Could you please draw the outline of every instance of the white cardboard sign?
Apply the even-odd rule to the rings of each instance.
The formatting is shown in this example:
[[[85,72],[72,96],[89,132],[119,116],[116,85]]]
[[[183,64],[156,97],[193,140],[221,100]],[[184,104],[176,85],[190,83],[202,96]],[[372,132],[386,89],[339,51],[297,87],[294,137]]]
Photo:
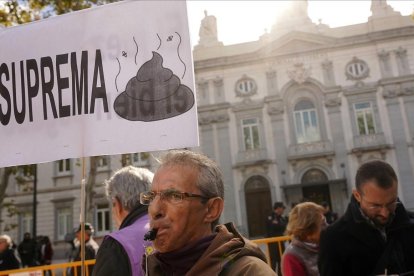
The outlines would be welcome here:
[[[185,1],[124,1],[55,17],[21,26],[0,29],[0,167],[15,165],[37,163],[67,158],[159,150],[198,146],[198,127],[192,58]]]

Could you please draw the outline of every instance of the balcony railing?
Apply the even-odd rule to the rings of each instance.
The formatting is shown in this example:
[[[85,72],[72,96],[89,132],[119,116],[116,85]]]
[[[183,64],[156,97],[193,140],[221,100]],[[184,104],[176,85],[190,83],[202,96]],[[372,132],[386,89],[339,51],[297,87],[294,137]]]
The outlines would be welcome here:
[[[305,143],[290,145],[288,151],[288,158],[291,160],[299,159],[304,158],[309,158],[321,156],[333,155],[334,153],[333,146],[331,142],[329,141],[316,141],[318,142],[306,143]]]
[[[374,149],[387,147],[385,136],[383,133],[377,133],[375,134],[374,134],[354,136],[353,143],[354,141],[354,149],[358,150],[365,149]]]
[[[236,158],[236,166],[241,166],[245,165],[254,164],[261,162],[265,162],[269,161],[268,153],[266,149],[256,149],[254,150],[238,151]]]

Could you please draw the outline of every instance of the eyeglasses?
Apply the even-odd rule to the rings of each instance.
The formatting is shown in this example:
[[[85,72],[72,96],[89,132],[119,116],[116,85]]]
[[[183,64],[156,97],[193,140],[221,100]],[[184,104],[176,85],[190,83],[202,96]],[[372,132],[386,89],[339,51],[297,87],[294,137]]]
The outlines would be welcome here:
[[[382,210],[384,208],[388,210],[389,211],[395,211],[395,210],[400,203],[397,198],[395,201],[387,204],[382,205],[380,204],[371,203],[367,201],[365,201],[369,204],[365,207],[367,207],[367,209],[378,212]],[[362,196],[361,195],[361,200],[365,199]]]
[[[165,200],[170,203],[175,204],[181,203],[185,198],[200,198],[206,201],[210,199],[201,195],[183,192],[181,192],[173,190],[168,190],[164,191],[156,192],[152,191],[142,192],[140,194],[140,203],[144,205],[149,205],[154,200],[157,195],[159,195],[161,200]]]

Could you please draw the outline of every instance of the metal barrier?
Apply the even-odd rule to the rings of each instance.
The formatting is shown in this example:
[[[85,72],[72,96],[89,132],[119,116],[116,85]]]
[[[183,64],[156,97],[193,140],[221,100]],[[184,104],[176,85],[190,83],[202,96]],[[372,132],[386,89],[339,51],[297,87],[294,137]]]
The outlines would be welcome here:
[[[78,269],[80,269],[81,261],[76,261],[78,262],[73,262],[56,264],[17,269],[5,271],[0,271],[0,276],[4,275],[17,276],[41,276],[46,275],[50,271],[49,275],[56,276],[82,276],[78,273]],[[280,256],[282,255],[283,251],[282,243],[292,240],[290,236],[282,236],[280,237],[266,238],[260,239],[250,240],[258,245],[266,246],[265,254],[269,265],[270,261],[269,243],[277,243]],[[85,275],[90,276],[88,266],[95,264],[95,260],[85,260]],[[72,274],[69,272],[73,271]]]
[[[0,275],[19,276],[40,276],[47,275],[48,272],[50,272],[49,275],[56,276],[62,275],[63,276],[82,276],[78,272],[78,268],[80,271],[81,264],[81,260],[76,262],[64,263],[48,265],[31,267],[18,269],[5,271],[0,271]],[[95,259],[91,260],[85,260],[85,275],[90,276],[88,267],[95,264]]]
[[[270,264],[270,253],[269,244],[272,243],[277,243],[278,246],[279,256],[282,256],[283,252],[282,242],[283,243],[291,240],[291,236],[279,236],[281,237],[276,237],[259,239],[251,240],[253,242],[260,246],[261,245],[265,245],[266,247],[265,253],[269,266]]]

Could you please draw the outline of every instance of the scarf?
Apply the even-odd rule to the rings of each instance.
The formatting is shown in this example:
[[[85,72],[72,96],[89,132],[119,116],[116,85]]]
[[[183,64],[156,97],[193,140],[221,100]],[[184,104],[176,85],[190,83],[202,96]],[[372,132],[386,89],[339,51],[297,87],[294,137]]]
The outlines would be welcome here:
[[[156,252],[156,258],[160,261],[162,270],[165,274],[163,275],[185,275],[194,265],[199,259],[205,251],[210,245],[212,241],[216,235],[214,234],[209,236],[208,236],[187,245],[181,249],[175,251],[164,253]]]

